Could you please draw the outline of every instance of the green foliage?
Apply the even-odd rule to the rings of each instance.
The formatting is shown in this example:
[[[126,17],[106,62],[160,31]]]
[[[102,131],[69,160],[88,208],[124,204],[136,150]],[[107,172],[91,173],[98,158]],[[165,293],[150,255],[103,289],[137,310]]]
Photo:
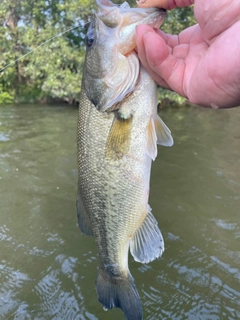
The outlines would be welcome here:
[[[0,83],[0,104],[9,104],[13,103],[13,100],[14,98],[9,92],[3,91],[2,85]]]
[[[3,92],[11,91],[15,101],[18,102],[51,101],[55,99],[72,103],[78,100],[81,82],[82,67],[84,59],[84,40],[85,34],[84,25],[88,20],[93,8],[95,2],[87,0],[53,0],[49,1],[41,0],[36,1],[22,0],[3,0],[0,7],[0,69],[1,69],[32,50],[35,50],[30,54],[16,62],[12,65],[0,72],[0,84]],[[42,46],[40,45],[53,37],[55,38]],[[60,36],[54,37],[59,34]]]
[[[195,24],[196,24],[196,21],[193,14],[193,6],[190,7],[178,8],[173,9],[175,10],[168,11],[168,13],[163,25],[161,28],[165,33],[174,34],[179,34],[182,30]]]
[[[190,7],[178,8],[177,8],[168,12],[168,14],[161,29],[166,33],[171,34],[178,34],[183,30],[188,27],[195,24],[197,22],[196,21],[193,14],[193,6]],[[179,95],[171,91],[161,88],[159,88],[158,92],[159,100],[168,99],[168,100],[176,102],[176,104],[180,105],[184,103],[186,99]]]
[[[64,101],[71,104],[78,101],[80,90],[82,70],[84,61],[85,47],[84,43],[85,35],[85,23],[89,21],[91,15],[96,7],[95,0],[40,0],[36,1],[32,0],[1,0],[0,13],[0,70],[9,64],[10,66],[0,72],[0,103],[11,103],[13,100],[18,103],[35,102],[41,102],[57,100]],[[165,32],[177,33],[185,27],[194,23],[192,12],[191,8],[175,9],[168,14],[164,27]],[[129,0],[130,6],[135,6],[135,0]],[[163,96],[171,96],[172,92],[166,92]],[[13,62],[24,55],[26,56],[12,64]],[[52,38],[52,40],[41,46],[41,44]],[[32,50],[34,50],[31,54],[25,55]],[[60,36],[54,37],[59,34]]]

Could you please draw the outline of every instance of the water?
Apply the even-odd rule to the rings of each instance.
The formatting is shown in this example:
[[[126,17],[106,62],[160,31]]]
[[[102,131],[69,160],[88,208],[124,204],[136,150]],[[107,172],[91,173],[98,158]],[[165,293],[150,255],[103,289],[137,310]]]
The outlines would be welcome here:
[[[77,179],[76,146],[76,131],[77,109],[63,106],[16,106],[18,107],[0,107],[0,191],[1,195],[0,228],[0,319],[26,320],[31,319],[43,320],[112,319],[119,320],[124,318],[122,312],[118,309],[105,312],[97,300],[94,285],[98,263],[94,240],[81,234],[77,225],[75,202]],[[157,219],[165,239],[166,250],[162,258],[147,265],[141,265],[130,258],[129,265],[136,282],[143,305],[144,319],[205,320],[240,319],[240,313],[240,129],[240,110],[208,110],[200,108],[165,109],[161,116],[171,129],[176,143],[173,148],[159,148],[159,155],[153,166],[151,182],[150,204]]]

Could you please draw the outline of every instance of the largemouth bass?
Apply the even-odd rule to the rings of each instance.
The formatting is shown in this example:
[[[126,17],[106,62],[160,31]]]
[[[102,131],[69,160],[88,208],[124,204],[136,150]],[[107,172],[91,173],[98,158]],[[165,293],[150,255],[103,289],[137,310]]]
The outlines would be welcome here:
[[[78,160],[79,178],[77,200],[77,207],[79,227],[83,233],[94,236],[98,249],[100,265],[96,282],[96,289],[99,300],[107,310],[116,307],[121,308],[128,320],[142,320],[142,309],[139,295],[128,267],[128,257],[129,249],[136,262],[147,263],[161,256],[164,249],[164,244],[161,232],[148,204],[151,163],[157,155],[157,143],[170,147],[173,143],[170,131],[157,115],[157,88],[155,83],[142,67],[134,50],[136,45],[134,36],[136,26],[143,23],[155,27],[159,27],[165,16],[165,11],[157,9],[144,9],[130,8],[126,2],[120,6],[114,4],[108,0],[97,0],[98,12],[92,18],[86,37],[86,55],[82,83],[78,125]]]

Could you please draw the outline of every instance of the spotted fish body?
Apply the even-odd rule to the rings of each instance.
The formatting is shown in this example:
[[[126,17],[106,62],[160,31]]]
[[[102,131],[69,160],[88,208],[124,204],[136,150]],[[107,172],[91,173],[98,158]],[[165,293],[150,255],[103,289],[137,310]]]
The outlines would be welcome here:
[[[78,160],[79,178],[77,200],[78,219],[80,228],[85,234],[94,236],[98,249],[100,265],[96,282],[96,288],[99,300],[105,308],[110,309],[114,307],[120,307],[128,320],[142,320],[142,311],[140,299],[133,279],[128,269],[128,255],[129,249],[135,260],[143,263],[147,263],[162,255],[164,248],[163,239],[157,223],[148,204],[150,172],[152,160],[157,156],[157,143],[169,146],[173,143],[171,135],[169,130],[157,115],[157,89],[155,83],[140,64],[135,51],[134,31],[137,24],[145,23],[155,27],[159,27],[165,15],[164,11],[153,9],[131,9],[126,3],[119,7],[106,0],[97,0],[99,11],[93,18],[87,33],[87,47],[80,101],[78,127]]]

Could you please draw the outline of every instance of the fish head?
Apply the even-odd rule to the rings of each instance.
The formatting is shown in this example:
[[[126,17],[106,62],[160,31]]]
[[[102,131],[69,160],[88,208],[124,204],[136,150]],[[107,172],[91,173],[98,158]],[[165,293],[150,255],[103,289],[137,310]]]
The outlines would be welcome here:
[[[102,112],[110,110],[134,90],[138,79],[140,67],[138,58],[134,52],[136,46],[135,35],[136,25],[145,24],[157,28],[161,25],[166,15],[165,9],[151,8],[131,8],[126,1],[121,6],[114,4],[108,0],[97,0],[98,12],[94,14],[90,23],[86,36],[86,55],[82,85],[88,98],[95,106],[98,110]]]

